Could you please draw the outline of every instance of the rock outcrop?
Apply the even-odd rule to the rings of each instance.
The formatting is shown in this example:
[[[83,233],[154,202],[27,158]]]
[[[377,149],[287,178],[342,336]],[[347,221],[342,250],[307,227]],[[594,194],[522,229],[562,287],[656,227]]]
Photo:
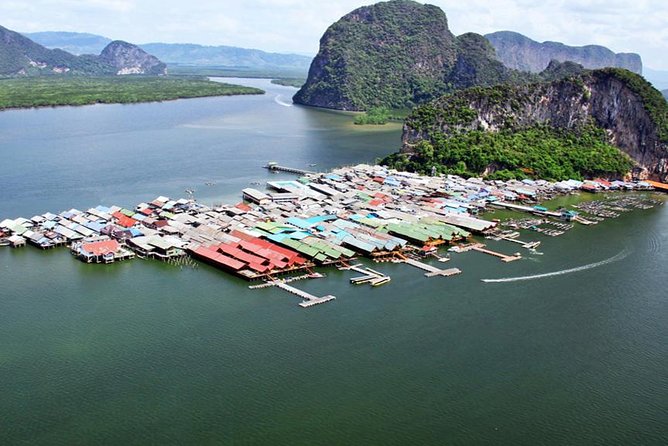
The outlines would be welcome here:
[[[507,67],[518,70],[536,73],[543,71],[553,59],[561,62],[570,61],[583,65],[586,69],[595,69],[609,67],[623,68],[638,74],[642,74],[642,62],[640,56],[634,53],[620,53],[616,54],[608,48],[597,45],[590,45],[579,47],[568,46],[558,42],[537,42],[519,33],[508,31],[501,31],[485,35],[495,49],[497,58]]]
[[[483,130],[487,132],[512,131],[543,125],[574,131],[592,124],[606,131],[609,143],[629,155],[643,171],[644,176],[664,181],[668,181],[668,104],[658,91],[641,77],[623,69],[601,69],[549,83],[469,89],[439,99],[429,104],[416,108],[406,121],[404,128],[402,151],[411,153],[420,141],[430,141],[437,135],[445,136],[475,130]]]
[[[137,74],[161,75],[166,73],[166,65],[157,58],[149,54],[137,46],[126,42],[117,40],[110,43],[104,48],[99,57],[102,62],[112,67],[116,70],[115,75]]]

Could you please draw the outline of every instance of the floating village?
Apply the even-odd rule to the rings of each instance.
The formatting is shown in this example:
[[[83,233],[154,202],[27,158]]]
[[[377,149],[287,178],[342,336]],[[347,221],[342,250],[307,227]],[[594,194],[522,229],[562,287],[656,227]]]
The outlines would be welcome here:
[[[591,225],[634,209],[647,209],[663,202],[640,194],[601,195],[602,199],[584,201],[572,209],[548,209],[539,203],[561,194],[587,192],[668,189],[668,184],[597,180],[584,182],[572,180],[555,183],[539,180],[488,181],[454,176],[427,176],[391,170],[373,164],[339,168],[322,174],[268,163],[267,169],[297,174],[299,179],[268,181],[266,191],[250,188],[243,189],[241,202],[231,205],[206,206],[191,198],[172,199],[162,196],[129,209],[118,206],[99,206],[84,211],[73,209],[56,214],[48,213],[27,218],[6,219],[0,222],[0,244],[18,248],[29,244],[45,250],[65,245],[77,259],[87,263],[107,264],[134,258],[155,259],[183,265],[200,261],[249,281],[251,288],[277,287],[301,298],[300,306],[305,308],[333,300],[335,295],[314,296],[292,285],[297,280],[324,277],[313,268],[325,266],[354,271],[361,275],[350,279],[352,284],[379,286],[390,283],[390,276],[354,261],[362,256],[378,262],[402,263],[422,270],[427,278],[454,276],[463,272],[457,268],[443,268],[451,253],[474,251],[508,262],[522,259],[521,252],[508,255],[488,249],[479,239],[503,240],[534,251],[541,241],[520,241],[519,228],[547,236],[559,236],[576,224]],[[525,213],[527,217],[502,221],[480,217],[494,209],[505,209]]]

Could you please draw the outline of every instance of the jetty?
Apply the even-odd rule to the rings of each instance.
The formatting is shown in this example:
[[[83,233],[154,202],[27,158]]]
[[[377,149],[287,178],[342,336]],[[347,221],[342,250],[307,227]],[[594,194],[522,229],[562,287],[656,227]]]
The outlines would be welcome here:
[[[379,286],[388,283],[391,279],[391,277],[382,273],[367,267],[362,267],[362,265],[354,265],[338,268],[341,270],[352,270],[357,272],[363,274],[363,276],[355,277],[350,279],[350,282],[355,285],[368,283],[372,286]]]
[[[507,236],[500,235],[498,238],[502,240],[519,244],[524,248],[529,249],[534,249],[540,245],[540,241],[533,241],[527,242],[514,238]]]
[[[440,276],[447,277],[460,274],[462,272],[459,268],[440,269],[428,264],[409,258],[404,258],[402,262],[422,270],[426,271],[425,277],[433,277]]]
[[[269,162],[264,167],[271,171],[278,171],[297,174],[300,175],[304,175],[315,174],[315,172],[302,169],[284,166],[279,165],[275,162]]]
[[[498,201],[489,203],[490,206],[508,209],[518,211],[531,213],[536,215],[553,217],[556,218],[561,218],[562,214],[559,212],[550,211],[544,208],[537,206],[532,207],[513,203],[509,203],[504,201]]]
[[[521,259],[521,257],[519,254],[509,255],[490,250],[485,248],[485,245],[481,244],[477,244],[470,247],[472,248],[469,249],[479,252],[493,256],[501,259],[502,261],[507,263],[513,261]]]
[[[279,280],[276,280],[270,283],[274,284],[273,285],[290,293],[302,298],[306,299],[298,305],[304,308],[308,308],[312,306],[328,302],[337,298],[332,295],[327,295],[322,297],[318,297],[304,291],[291,286],[284,282]]]

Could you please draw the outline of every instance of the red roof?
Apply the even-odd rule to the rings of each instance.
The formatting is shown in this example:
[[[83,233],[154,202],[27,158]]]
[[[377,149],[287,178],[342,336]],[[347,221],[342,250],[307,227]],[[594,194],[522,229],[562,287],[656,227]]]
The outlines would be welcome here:
[[[252,210],[252,208],[248,205],[242,202],[235,205],[236,208],[246,212],[248,212]]]
[[[88,253],[97,256],[99,256],[111,253],[115,253],[120,247],[119,243],[115,240],[105,240],[107,241],[102,241],[86,243],[82,243],[82,249]]]
[[[133,226],[138,222],[134,219],[126,216],[124,215],[119,216],[121,217],[116,217],[117,219],[117,224],[126,228],[129,228]]]
[[[232,245],[223,243],[218,246],[218,250],[238,260],[242,261],[246,263],[254,263],[261,264],[267,262],[264,258],[251,254],[245,252]]]
[[[212,261],[214,263],[227,268],[237,271],[244,267],[246,265],[244,263],[227,256],[222,255],[214,250],[204,247],[198,247],[194,252],[196,255]]]
[[[281,254],[286,259],[292,262],[299,257],[298,253],[292,250],[285,248],[263,239],[258,238],[235,229],[231,231],[231,235],[245,241],[258,246],[258,247],[263,248],[269,249],[274,252]],[[242,243],[241,246],[248,250]]]

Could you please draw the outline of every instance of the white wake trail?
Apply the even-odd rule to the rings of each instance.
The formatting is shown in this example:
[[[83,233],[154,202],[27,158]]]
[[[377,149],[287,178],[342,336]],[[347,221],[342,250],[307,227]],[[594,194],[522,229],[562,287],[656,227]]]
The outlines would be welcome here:
[[[278,104],[282,106],[288,107],[292,107],[294,105],[291,103],[286,102],[281,99],[282,95],[281,96],[280,94],[275,96],[274,101]]]
[[[577,267],[554,272],[540,274],[527,276],[493,279],[481,279],[482,282],[489,283],[500,283],[521,281],[538,279],[548,277],[563,275],[595,268],[601,266],[621,260],[628,256],[631,253],[625,249],[616,255],[607,259],[597,262]]]

